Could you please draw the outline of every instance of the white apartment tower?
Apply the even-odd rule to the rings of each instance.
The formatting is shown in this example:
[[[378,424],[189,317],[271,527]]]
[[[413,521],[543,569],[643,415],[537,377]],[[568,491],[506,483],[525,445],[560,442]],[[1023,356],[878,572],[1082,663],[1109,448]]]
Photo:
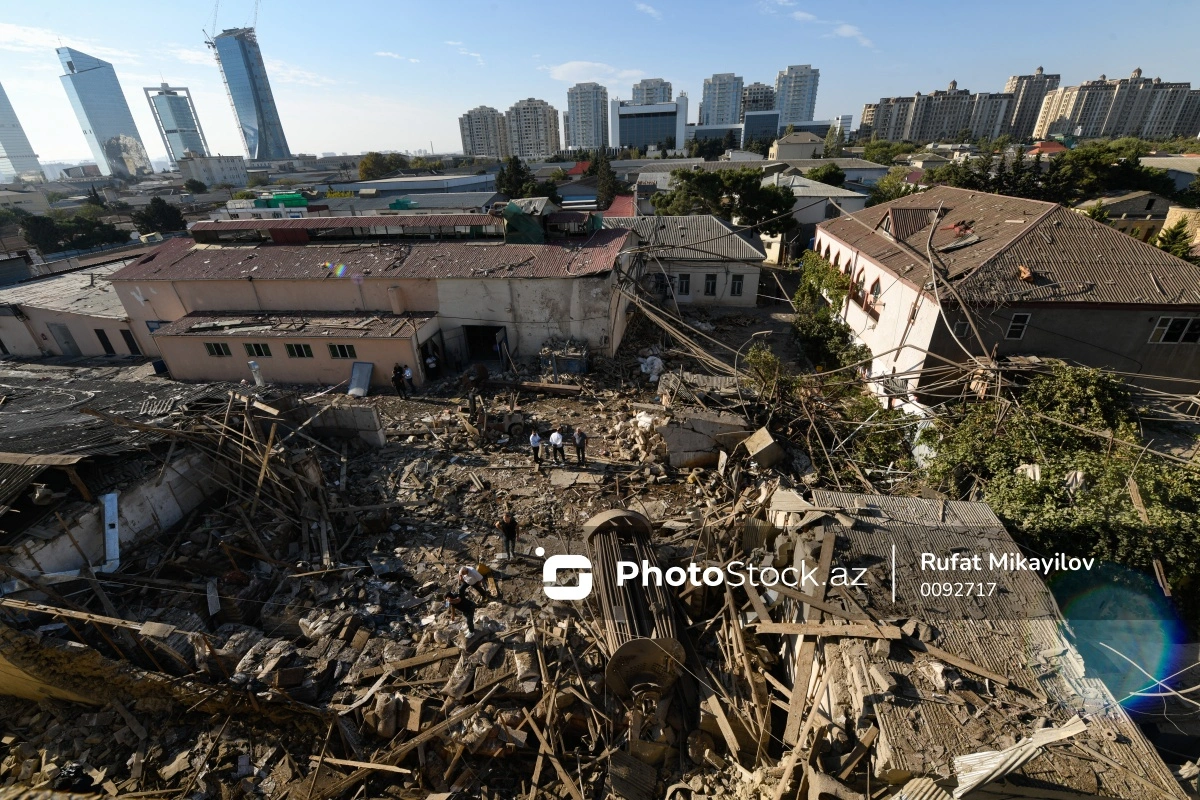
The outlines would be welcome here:
[[[729,73],[721,73],[704,80],[702,98],[699,110],[699,125],[737,125],[741,120],[742,95],[744,83],[742,77]]]
[[[1034,131],[1034,138],[1042,139],[1056,134],[1073,135],[1084,138],[1135,136],[1148,139],[1162,139],[1174,136],[1197,136],[1195,106],[1200,100],[1200,91],[1191,89],[1190,83],[1169,83],[1157,78],[1144,78],[1140,67],[1127,79],[1108,80],[1103,74],[1098,80],[1084,82],[1077,86],[1060,87],[1046,93]]]
[[[647,105],[672,101],[672,84],[660,78],[647,78],[633,85],[631,105]]]
[[[463,115],[459,120],[464,156],[491,157],[499,159],[508,157],[511,153],[508,141],[508,130],[505,116],[495,108],[480,106]]]
[[[1048,92],[1058,88],[1061,78],[1059,74],[1045,74],[1043,68],[1039,66],[1032,75],[1010,76],[1006,83],[1004,93],[1014,95],[1009,108],[1009,117],[1005,133],[1023,142],[1031,138],[1045,97]]]
[[[608,147],[609,119],[608,92],[605,87],[593,82],[577,84],[568,90],[568,109],[566,117],[566,144],[568,148],[595,149]]]
[[[42,168],[2,86],[0,86],[0,182],[12,182],[21,177],[38,182],[44,182],[45,178]]]
[[[813,121],[819,80],[819,69],[815,69],[808,65],[793,65],[778,73],[775,83],[775,106],[780,112],[780,126],[802,122]]]
[[[524,160],[535,159],[545,159],[561,149],[559,114],[555,108],[544,100],[529,98],[516,102],[505,115],[508,133],[508,142],[512,154]],[[574,128],[576,123],[572,118],[571,123]]]

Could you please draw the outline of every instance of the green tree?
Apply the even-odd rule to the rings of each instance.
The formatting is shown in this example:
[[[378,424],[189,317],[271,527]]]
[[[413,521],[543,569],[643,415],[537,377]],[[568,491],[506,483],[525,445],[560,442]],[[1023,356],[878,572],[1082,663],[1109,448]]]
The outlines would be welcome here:
[[[821,369],[831,369],[856,363],[870,357],[869,349],[855,342],[851,328],[839,316],[850,289],[850,278],[840,272],[814,251],[805,251],[800,260],[801,281],[793,300],[797,312],[793,321],[793,332],[799,345],[813,365]]]
[[[1084,212],[1085,215],[1096,221],[1107,224],[1109,221],[1109,213],[1102,201],[1098,199],[1093,205],[1088,207]]]
[[[232,194],[231,199],[240,200],[253,200],[258,198],[258,193],[248,190],[240,190]]]
[[[843,186],[846,179],[846,174],[836,163],[828,163],[812,169],[805,173],[805,177],[818,182],[837,187]]]
[[[201,181],[193,178],[185,181],[183,187],[185,190],[193,194],[202,194],[208,191],[207,185]]]
[[[143,234],[181,231],[186,229],[186,223],[179,208],[169,204],[160,197],[154,197],[144,210],[132,214],[133,223]]]
[[[259,174],[250,176],[247,183],[248,187],[259,187],[268,185],[269,181],[266,176]]]
[[[1157,247],[1181,259],[1191,260],[1192,237],[1188,230],[1186,218],[1181,218],[1177,223],[1168,228],[1162,229],[1154,242]]]
[[[547,197],[552,203],[559,204],[562,202],[562,198],[557,192],[557,184],[552,180],[534,183],[524,196],[527,197]]]
[[[872,187],[867,206],[871,206],[890,201],[920,191],[919,187],[906,181],[906,179],[910,171],[907,167],[898,166],[890,169],[887,174]]]
[[[794,124],[789,123],[785,129],[784,136],[788,136],[792,135],[795,131]]]
[[[278,179],[276,182],[278,186],[290,187],[298,185],[301,183],[298,179],[287,177]]]
[[[44,255],[67,250],[86,249],[107,244],[123,243],[129,240],[128,232],[119,230],[110,224],[80,216],[69,217],[60,221],[47,216],[29,215],[20,219],[20,224],[23,237]]]
[[[916,151],[918,148],[916,144],[909,142],[901,142],[895,143],[882,140],[871,140],[864,145],[863,159],[875,163],[885,165],[891,165],[897,156]]]
[[[823,147],[822,154],[822,158],[840,158],[843,154],[845,141],[844,134],[840,125],[830,127],[826,135]]]
[[[565,181],[570,179],[567,171],[561,168],[557,168],[551,175],[551,179],[557,181]]]
[[[408,167],[409,163],[407,158],[400,154],[394,153],[385,154],[373,151],[364,155],[359,163],[359,180],[376,180]]]
[[[537,183],[531,170],[516,156],[510,156],[499,169],[496,178],[496,191],[506,195],[512,199],[516,199],[530,196]]]
[[[620,187],[615,173],[607,156],[604,152],[600,152],[592,163],[596,169],[595,173],[597,181],[597,205],[602,211],[610,206]]]
[[[791,232],[796,223],[790,212],[795,204],[795,197],[788,188],[771,185],[763,186],[761,168],[743,168],[736,170],[711,171],[682,169],[672,172],[671,191],[656,194],[650,199],[658,215],[712,214],[727,220],[737,220],[738,224],[757,228],[762,232],[775,234]]]
[[[84,204],[101,208],[105,207],[105,201],[99,194],[93,184],[90,189],[83,202]]]

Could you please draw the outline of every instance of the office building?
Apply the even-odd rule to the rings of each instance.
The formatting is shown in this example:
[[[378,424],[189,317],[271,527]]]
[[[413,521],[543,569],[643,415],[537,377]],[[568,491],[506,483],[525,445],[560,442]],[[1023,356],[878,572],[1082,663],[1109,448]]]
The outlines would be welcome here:
[[[608,92],[605,87],[595,83],[580,83],[568,89],[568,111],[564,118],[567,122],[565,139],[567,148],[591,149],[607,148],[609,140],[609,113]]]
[[[158,87],[145,87],[144,90],[170,162],[174,165],[188,152],[201,156],[208,156],[208,148],[189,91],[186,87],[171,87],[164,82]]]
[[[507,158],[512,153],[509,146],[507,122],[503,113],[494,108],[482,106],[467,111],[459,120],[464,155],[475,157],[489,157],[499,159]]]
[[[769,110],[746,110],[743,116],[743,147],[754,141],[759,141],[769,143],[774,141],[780,134],[780,112],[774,109]]]
[[[1157,78],[1144,78],[1140,67],[1127,79],[1108,80],[1104,75],[1076,86],[1061,87],[1047,92],[1034,128],[1034,137],[1040,139],[1058,135],[1071,135],[1083,138],[1134,136],[1147,139],[1162,139],[1178,136],[1195,137],[1197,132],[1197,110],[1200,106],[1200,90],[1192,90],[1189,82],[1169,83]]]
[[[71,48],[63,47],[56,50],[65,73],[60,78],[102,175],[122,177],[152,174],[153,170],[113,67],[110,63]]]
[[[789,124],[812,121],[814,117],[820,72],[809,65],[796,65],[779,72],[775,82],[775,106],[781,113],[781,124],[785,126]]]
[[[633,85],[631,105],[649,105],[672,102],[672,84],[660,78],[646,78]]]
[[[214,50],[240,130],[249,161],[259,161],[290,158],[290,152],[275,103],[254,28],[226,29],[206,43]]]
[[[28,139],[2,86],[0,86],[0,183],[8,183],[22,179],[40,182],[45,182],[45,175]]]
[[[1006,83],[1004,93],[1013,95],[1009,110],[1009,116],[1006,133],[1012,137],[1022,141],[1031,139],[1045,96],[1048,92],[1058,88],[1061,76],[1057,74],[1045,74],[1043,68],[1039,66],[1033,75],[1010,76]]]
[[[177,163],[182,180],[196,179],[211,188],[220,184],[227,184],[234,187],[245,187],[248,183],[248,174],[245,159],[241,156],[208,156],[188,152],[179,158]]]
[[[610,102],[610,123],[611,131],[610,142],[613,147],[636,147],[642,150],[652,146],[668,150],[683,146],[687,132],[688,96],[681,92],[675,101],[650,104],[628,103],[615,99]]]
[[[928,94],[916,93],[912,96],[883,98],[876,104],[866,104],[863,109],[859,134],[860,138],[869,138],[873,136],[890,141],[908,140],[918,142],[938,141],[953,138],[967,131],[972,138],[994,138],[1004,132],[1011,118],[1009,111],[1014,96],[1007,93],[972,93],[966,89],[957,89],[957,81],[951,81],[947,90],[939,90]]]
[[[744,122],[746,113],[750,112],[775,110],[775,92],[773,87],[755,81],[743,88],[741,110],[739,121]]]
[[[702,100],[699,109],[699,124],[708,126],[717,125],[731,125],[740,124],[743,87],[743,79],[731,73],[723,73],[704,80]]]
[[[559,150],[561,146],[559,118],[558,110],[544,100],[530,98],[519,101],[512,106],[505,115],[509,146],[512,154],[524,160],[548,158]]]

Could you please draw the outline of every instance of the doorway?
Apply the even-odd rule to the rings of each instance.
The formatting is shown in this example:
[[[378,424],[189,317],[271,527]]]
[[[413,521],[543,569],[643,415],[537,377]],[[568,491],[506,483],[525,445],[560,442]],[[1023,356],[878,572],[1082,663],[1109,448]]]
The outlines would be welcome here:
[[[58,345],[62,355],[67,356],[77,357],[81,355],[81,351],[67,326],[59,323],[47,323],[47,327]]]
[[[126,329],[121,329],[120,332],[131,355],[136,356],[141,356],[142,352],[139,347],[130,330]]]
[[[463,326],[464,336],[469,362],[485,362],[502,361],[507,348],[507,330],[505,326]]]
[[[106,332],[102,329],[94,329],[97,337],[106,355],[116,355],[115,348],[114,348]]]

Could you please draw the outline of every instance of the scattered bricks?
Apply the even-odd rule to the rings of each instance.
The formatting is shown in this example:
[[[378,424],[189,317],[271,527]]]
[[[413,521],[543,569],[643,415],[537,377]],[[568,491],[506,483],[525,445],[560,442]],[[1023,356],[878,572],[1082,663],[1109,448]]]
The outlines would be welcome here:
[[[308,676],[309,672],[305,667],[290,667],[276,670],[271,676],[271,684],[274,688],[281,689],[288,689],[301,685]]]

